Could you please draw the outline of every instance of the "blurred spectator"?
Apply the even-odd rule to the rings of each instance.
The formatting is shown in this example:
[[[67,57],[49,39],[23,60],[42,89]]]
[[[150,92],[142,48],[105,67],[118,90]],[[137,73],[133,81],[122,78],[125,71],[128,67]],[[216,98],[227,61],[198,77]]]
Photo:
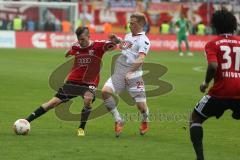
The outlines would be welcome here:
[[[205,35],[206,26],[201,22],[197,25],[197,35]]]
[[[169,24],[170,27],[169,32],[171,34],[175,34],[175,24],[172,20]]]
[[[163,34],[169,34],[170,32],[170,25],[166,22],[168,21],[165,21],[161,24],[160,29],[160,33]]]
[[[13,20],[13,30],[18,31],[22,31],[23,27],[23,20],[18,16],[16,16]]]
[[[53,20],[49,18],[50,19],[47,19],[44,25],[44,30],[47,31],[55,31],[56,30],[55,25],[53,22]]]
[[[30,18],[27,22],[26,24],[27,30],[27,31],[31,31],[32,32],[36,30],[36,26],[35,28],[36,25],[34,21]]]
[[[106,22],[103,24],[104,33],[108,33],[107,34],[112,32],[112,25],[110,23]]]
[[[240,35],[240,24],[238,22],[238,26],[236,32],[237,35]]]
[[[13,30],[13,21],[7,20],[6,22],[7,26],[7,30]]]
[[[82,26],[82,19],[80,18],[79,17],[77,21],[76,24],[77,22],[77,27]]]
[[[205,32],[206,34],[215,35],[217,34],[215,28],[209,27],[211,26],[206,26]]]
[[[57,32],[61,32],[62,30],[61,24],[62,25],[59,19],[56,19],[55,22],[55,29]]]
[[[197,27],[198,23],[196,17],[193,17],[191,22],[190,20],[189,23],[189,28],[190,34],[195,35],[197,31]]]
[[[130,24],[128,22],[125,26],[126,33],[130,33],[130,26],[129,28]]]
[[[62,21],[61,24],[62,28],[62,32],[67,33],[68,33],[72,31],[72,27],[71,23],[67,20],[66,19]]]
[[[7,30],[7,21],[4,19],[0,19],[0,30]]]
[[[91,23],[87,25],[88,28],[90,33],[95,33],[96,32],[96,28],[94,24],[95,23]]]
[[[147,23],[145,24],[143,29],[146,34],[148,34],[150,31],[150,27],[149,23]]]

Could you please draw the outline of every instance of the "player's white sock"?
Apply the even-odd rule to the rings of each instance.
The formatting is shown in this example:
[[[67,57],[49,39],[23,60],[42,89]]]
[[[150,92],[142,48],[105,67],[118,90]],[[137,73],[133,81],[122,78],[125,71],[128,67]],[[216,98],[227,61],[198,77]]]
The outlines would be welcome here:
[[[104,100],[104,103],[107,108],[112,114],[113,115],[116,122],[121,121],[122,121],[122,119],[118,110],[117,109],[115,101],[112,96],[111,98],[110,96],[110,98]]]
[[[147,106],[147,111],[143,113],[142,114],[142,122],[148,122],[149,120],[148,116],[149,118],[149,110]]]
[[[121,117],[119,112],[116,107],[115,108],[111,110],[112,115],[114,116],[115,122],[122,122],[123,121]]]

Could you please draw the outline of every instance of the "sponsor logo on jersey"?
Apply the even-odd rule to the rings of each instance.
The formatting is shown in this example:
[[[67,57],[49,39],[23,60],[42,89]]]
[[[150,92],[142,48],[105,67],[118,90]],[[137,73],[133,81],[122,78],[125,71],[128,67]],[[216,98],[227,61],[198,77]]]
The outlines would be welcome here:
[[[83,65],[91,63],[91,58],[80,58],[79,60],[78,58],[78,63],[79,65]]]
[[[132,47],[133,43],[129,41],[123,41],[121,44],[121,49],[124,50],[128,49]]]
[[[89,50],[89,55],[94,55],[94,50]]]

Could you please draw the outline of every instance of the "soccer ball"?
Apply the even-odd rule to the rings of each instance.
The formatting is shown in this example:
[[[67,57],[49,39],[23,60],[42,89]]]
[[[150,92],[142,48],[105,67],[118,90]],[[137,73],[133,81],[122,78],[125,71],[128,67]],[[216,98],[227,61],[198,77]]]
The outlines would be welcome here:
[[[19,119],[14,123],[13,128],[14,132],[18,135],[27,135],[30,130],[30,124],[27,120],[23,119]]]

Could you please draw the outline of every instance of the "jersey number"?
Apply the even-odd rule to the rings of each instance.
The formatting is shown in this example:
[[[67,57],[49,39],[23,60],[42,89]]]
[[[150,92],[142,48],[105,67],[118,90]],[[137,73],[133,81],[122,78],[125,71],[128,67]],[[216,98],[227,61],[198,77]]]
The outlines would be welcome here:
[[[232,61],[230,54],[231,52],[231,48],[228,46],[220,46],[221,51],[223,51],[224,52],[223,59],[227,61],[221,65],[222,69],[229,69],[231,67]],[[233,47],[232,50],[233,54],[234,52],[236,56],[235,59],[235,70],[238,71],[239,71],[240,65],[240,47]]]
[[[144,84],[143,81],[138,81],[136,82],[137,86],[138,89],[143,88]]]

